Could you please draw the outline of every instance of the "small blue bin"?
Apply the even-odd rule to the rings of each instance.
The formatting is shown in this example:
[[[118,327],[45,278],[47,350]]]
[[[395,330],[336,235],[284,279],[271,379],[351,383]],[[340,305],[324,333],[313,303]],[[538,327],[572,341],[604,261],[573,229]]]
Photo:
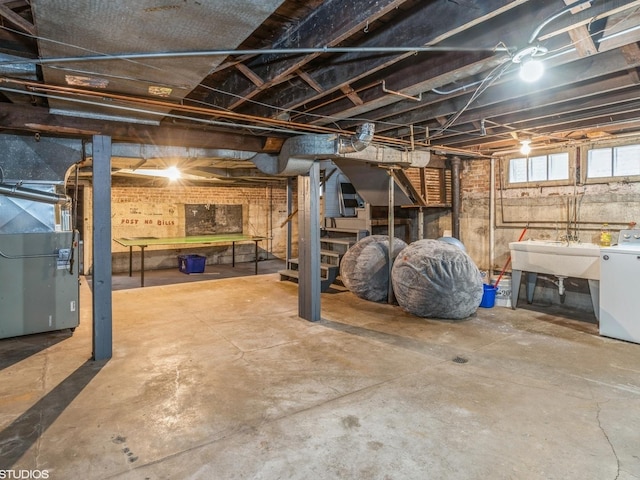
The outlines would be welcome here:
[[[179,268],[180,272],[187,274],[196,273],[203,273],[205,269],[206,259],[207,257],[195,254],[188,255],[178,255],[179,264]]]
[[[482,300],[479,307],[488,308],[493,308],[495,304],[496,295],[497,289],[495,286],[487,284],[483,284],[483,293]]]

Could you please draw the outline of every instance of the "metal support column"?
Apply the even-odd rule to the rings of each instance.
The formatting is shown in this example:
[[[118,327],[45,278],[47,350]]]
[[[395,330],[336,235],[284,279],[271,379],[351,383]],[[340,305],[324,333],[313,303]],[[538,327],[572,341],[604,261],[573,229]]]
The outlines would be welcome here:
[[[423,207],[419,207],[418,212],[418,240],[420,240],[424,239],[424,215],[425,215]]]
[[[460,171],[461,161],[460,157],[455,156],[451,158],[452,174],[451,173],[452,182],[452,236],[459,240],[460,240],[460,216],[461,194],[461,184]]]
[[[395,220],[394,211],[395,201],[394,196],[395,184],[393,170],[389,168],[388,201],[388,276],[388,303],[393,304],[395,300],[392,283],[393,251],[394,249],[395,225]]]
[[[93,149],[93,266],[92,287],[93,309],[93,360],[104,360],[112,357],[112,302],[111,207],[111,140],[110,136],[94,135],[92,144]]]
[[[286,255],[286,268],[290,268],[289,265],[289,261],[292,257],[292,231],[293,199],[293,178],[288,176],[287,181],[286,199],[287,205],[287,219],[290,219],[287,223],[287,232]]]
[[[299,316],[309,321],[317,321],[321,320],[320,305],[321,282],[320,259],[320,241],[319,180],[320,174],[318,162],[314,162],[307,176],[298,176],[298,225],[299,239],[298,243],[299,263],[298,296]]]

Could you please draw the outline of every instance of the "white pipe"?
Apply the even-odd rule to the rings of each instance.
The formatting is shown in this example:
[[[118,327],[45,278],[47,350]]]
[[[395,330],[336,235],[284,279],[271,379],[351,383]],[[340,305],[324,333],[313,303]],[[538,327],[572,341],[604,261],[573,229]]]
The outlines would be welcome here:
[[[291,54],[338,53],[398,53],[421,52],[509,52],[509,48],[497,46],[491,47],[422,46],[390,47],[326,47],[265,49],[233,49],[203,50],[176,52],[153,52],[106,54],[66,57],[53,57],[37,59],[0,60],[0,65],[38,64],[42,65],[46,64],[57,63],[116,60],[129,60],[169,58],[206,57],[217,56],[244,55]]]

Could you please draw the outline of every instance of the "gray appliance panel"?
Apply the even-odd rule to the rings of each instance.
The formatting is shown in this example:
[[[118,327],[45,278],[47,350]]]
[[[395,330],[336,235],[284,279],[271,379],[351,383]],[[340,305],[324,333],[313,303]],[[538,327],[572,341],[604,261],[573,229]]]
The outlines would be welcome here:
[[[602,248],[600,264],[601,275],[600,280],[600,300],[599,333],[604,336],[633,342],[640,343],[640,296],[638,295],[637,280],[640,276],[640,244]]]
[[[68,261],[59,259],[58,252],[62,249],[71,249],[72,232],[50,232],[46,233],[12,234],[0,235],[0,338],[5,338],[77,327],[79,323],[79,291],[77,250],[74,253],[73,273],[69,272]]]

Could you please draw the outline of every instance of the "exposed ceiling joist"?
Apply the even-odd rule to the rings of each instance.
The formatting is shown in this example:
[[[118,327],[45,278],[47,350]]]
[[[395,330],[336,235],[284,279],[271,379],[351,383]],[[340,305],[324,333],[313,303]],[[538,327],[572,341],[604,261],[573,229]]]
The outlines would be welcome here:
[[[488,0],[480,1],[398,0],[297,0],[184,2],[167,9],[150,0],[140,2],[79,0],[54,2],[0,1],[0,5],[38,28],[38,40],[0,13],[1,73],[11,82],[0,85],[0,126],[6,132],[44,132],[64,136],[112,135],[113,139],[163,144],[172,142],[276,153],[288,137],[311,133],[352,134],[363,122],[376,123],[375,141],[400,150],[426,149],[467,156],[486,155],[514,140],[511,134],[545,135],[549,142],[592,136],[599,131],[628,134],[640,124],[633,93],[640,81],[640,0]],[[537,83],[524,83],[516,74],[534,45],[547,71]],[[29,81],[6,63],[13,55],[31,63]],[[131,124],[135,121],[152,121],[155,125]]]

